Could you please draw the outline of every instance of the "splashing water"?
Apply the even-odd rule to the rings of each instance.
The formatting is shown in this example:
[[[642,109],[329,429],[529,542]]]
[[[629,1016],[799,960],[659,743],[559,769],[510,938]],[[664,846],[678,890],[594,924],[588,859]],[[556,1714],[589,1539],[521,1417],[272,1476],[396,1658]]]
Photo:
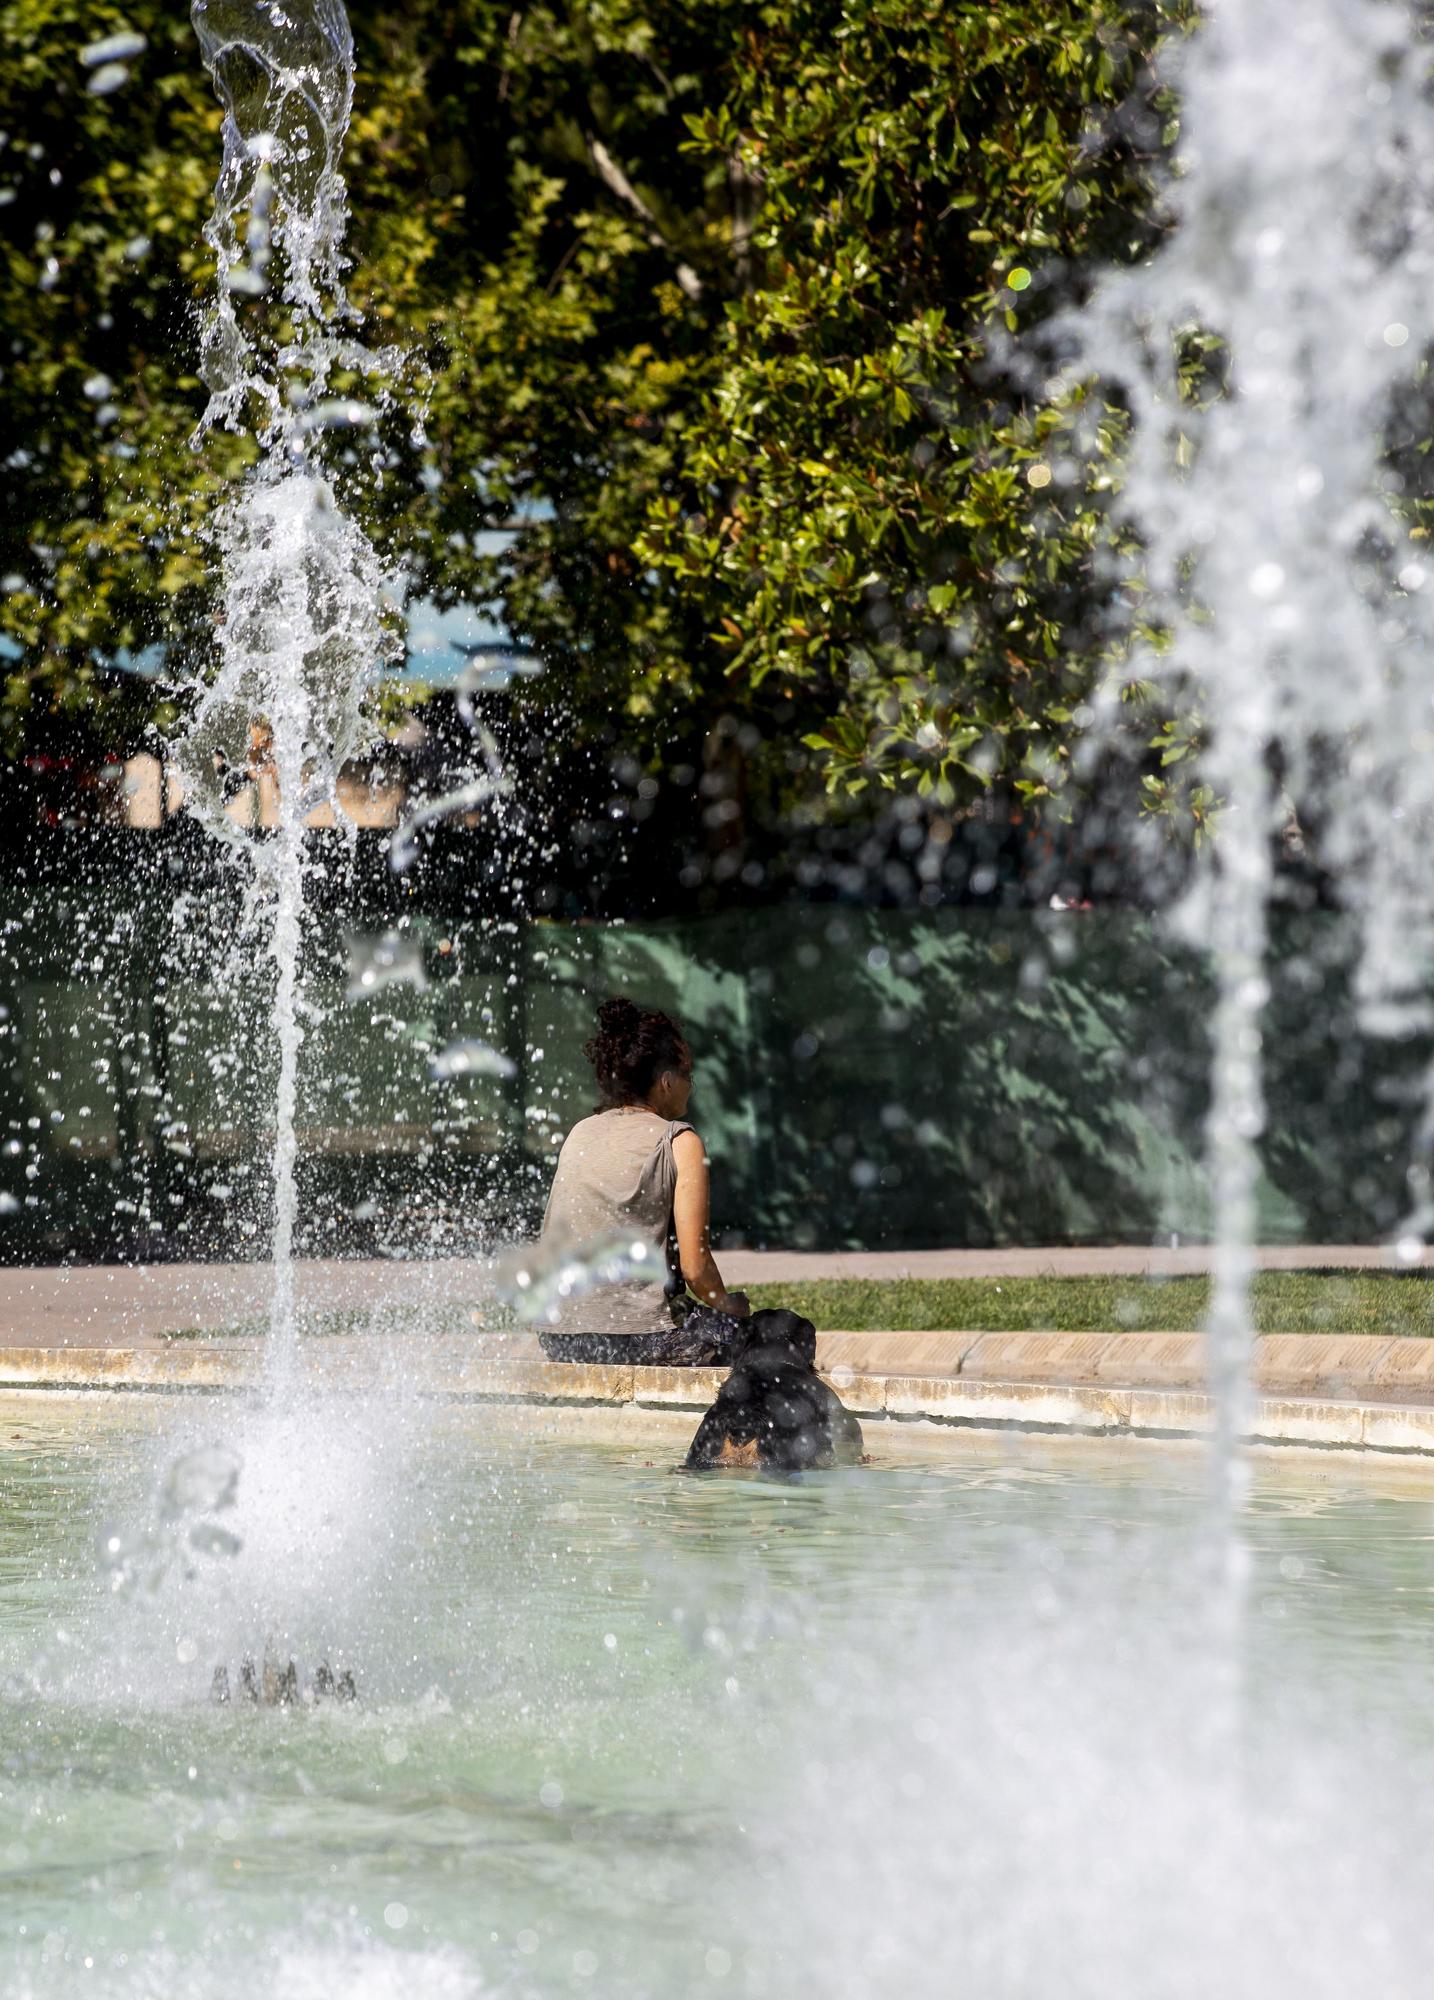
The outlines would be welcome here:
[[[350,1002],[367,997],[390,986],[408,985],[420,992],[428,986],[421,939],[415,934],[389,927],[375,936],[354,932],[348,939],[349,970],[346,997]]]
[[[465,724],[472,729],[480,728],[474,709],[474,696],[506,692],[515,684],[535,677],[542,672],[541,663],[529,656],[508,650],[493,652],[480,649],[471,656],[455,682],[455,696],[457,709]]]
[[[498,1261],[494,1273],[498,1294],[525,1324],[550,1327],[559,1324],[564,1308],[598,1289],[642,1279],[659,1285],[666,1276],[646,1242],[617,1236],[583,1244],[548,1241],[528,1245]]]
[[[262,0],[194,0],[191,16],[202,54],[224,107],[223,160],[206,237],[218,260],[218,295],[202,336],[202,375],[213,396],[203,424],[242,422],[250,397],[266,411],[269,430],[282,433],[293,427],[292,405],[321,402],[334,366],[370,367],[372,359],[359,344],[335,336],[353,317],[342,285],[347,198],[340,162],[353,93],[353,40],[342,0],[308,0],[295,7],[265,6]],[[241,316],[240,300],[264,297],[275,285],[293,320],[261,334]]]
[[[403,873],[418,856],[421,834],[447,820],[476,810],[506,796],[511,790],[511,782],[498,772],[489,772],[469,780],[441,796],[426,800],[416,807],[394,834],[390,848],[390,865],[395,873]]]
[[[1053,322],[1065,369],[1048,387],[1060,395],[1093,373],[1122,393],[1133,420],[1117,507],[1142,543],[1130,572],[1111,579],[1170,642],[1141,647],[1123,678],[1147,677],[1202,723],[1196,771],[1216,803],[1218,827],[1183,915],[1190,933],[1211,948],[1218,979],[1209,1139],[1217,1243],[1210,1336],[1219,1414],[1216,1468],[1225,1520],[1238,1518],[1245,1482],[1239,1440],[1248,1429],[1251,1342],[1248,1291],[1256,1226],[1257,1144],[1266,1122],[1260,1057],[1275,840],[1301,838],[1298,809],[1318,808],[1322,854],[1362,928],[1362,1001],[1373,1024],[1403,1027],[1425,1006],[1418,989],[1434,937],[1427,845],[1434,805],[1429,669],[1431,622],[1388,454],[1392,412],[1412,392],[1421,352],[1417,328],[1434,260],[1434,135],[1419,44],[1403,6],[1324,0],[1293,12],[1269,0],[1218,0],[1189,38],[1166,51],[1161,77],[1180,93],[1180,162],[1165,192],[1174,226],[1149,260],[1106,277],[1087,304]],[[1192,362],[1214,334],[1228,380],[1190,390]],[[1114,728],[1121,693],[1104,694],[1102,722]],[[1231,1567],[1242,1567],[1238,1534],[1224,1542]]]
[[[207,237],[218,258],[218,288],[203,333],[202,375],[212,394],[198,437],[216,425],[253,430],[261,455],[241,492],[218,514],[214,533],[224,580],[218,673],[199,699],[179,756],[188,799],[210,828],[248,856],[268,916],[278,1060],[274,1162],[273,1290],[268,1351],[271,1382],[291,1372],[294,1331],[292,1257],[296,1215],[296,1099],[301,1027],[297,1003],[305,872],[305,817],[334,798],[339,768],[364,742],[363,698],[393,648],[385,611],[395,595],[385,567],[312,456],[327,430],[367,425],[379,414],[370,403],[329,393],[335,370],[381,378],[393,357],[368,353],[349,332],[353,315],[342,286],[346,192],[339,162],[352,99],[352,41],[344,9],[330,0],[287,11],[251,0],[195,0],[193,24],[224,109],[224,157]],[[276,811],[277,831],[251,837],[232,815],[246,788]]]
[[[516,1075],[516,1066],[511,1058],[481,1040],[466,1038],[446,1045],[430,1062],[430,1074],[436,1082],[470,1077],[508,1080]]]

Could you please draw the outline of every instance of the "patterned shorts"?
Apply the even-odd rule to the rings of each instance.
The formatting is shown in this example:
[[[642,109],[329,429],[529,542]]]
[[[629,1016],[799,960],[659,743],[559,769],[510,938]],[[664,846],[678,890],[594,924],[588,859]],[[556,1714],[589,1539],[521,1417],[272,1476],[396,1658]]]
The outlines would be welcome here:
[[[646,1334],[560,1333],[542,1332],[538,1336],[545,1355],[552,1361],[612,1365],[686,1367],[731,1366],[741,1333],[741,1322],[709,1307],[698,1305],[690,1307],[682,1324]]]

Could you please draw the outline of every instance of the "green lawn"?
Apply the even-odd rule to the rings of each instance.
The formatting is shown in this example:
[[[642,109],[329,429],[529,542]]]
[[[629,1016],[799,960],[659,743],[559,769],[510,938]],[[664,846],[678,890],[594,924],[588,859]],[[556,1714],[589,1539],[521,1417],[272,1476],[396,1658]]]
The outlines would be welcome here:
[[[1200,1328],[1208,1310],[1209,1281],[1201,1276],[1151,1280],[1111,1277],[1066,1278],[841,1280],[749,1287],[752,1306],[785,1306],[812,1319],[818,1327],[863,1330],[1191,1330]],[[1434,1284],[1423,1272],[1260,1272],[1254,1283],[1255,1324],[1260,1332],[1365,1332],[1420,1335],[1434,1334]]]
[[[821,1329],[910,1331],[939,1330],[1181,1331],[1199,1329],[1208,1310],[1209,1281],[1201,1276],[1151,1280],[1111,1277],[1074,1278],[842,1280],[748,1287],[753,1307],[784,1306],[808,1316]],[[1422,1272],[1300,1271],[1258,1273],[1254,1287],[1255,1323],[1259,1332],[1357,1332],[1434,1335],[1434,1280]],[[375,1313],[352,1310],[299,1315],[299,1332],[306,1336],[401,1332],[414,1323],[402,1310],[387,1307]],[[472,1309],[449,1303],[420,1313],[421,1324],[431,1333],[462,1334],[477,1332]],[[262,1316],[211,1330],[223,1335],[260,1339],[266,1328]],[[491,1330],[517,1326],[511,1315],[490,1304],[483,1309],[483,1323]],[[169,1337],[195,1338],[201,1330],[187,1327]]]

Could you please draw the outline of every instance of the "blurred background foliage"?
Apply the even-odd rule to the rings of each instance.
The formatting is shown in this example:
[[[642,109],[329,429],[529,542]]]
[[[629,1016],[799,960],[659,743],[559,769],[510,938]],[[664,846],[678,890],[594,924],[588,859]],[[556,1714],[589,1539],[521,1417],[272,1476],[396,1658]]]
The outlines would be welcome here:
[[[332,905],[306,908],[303,1044],[298,1103],[300,1241],[307,1254],[432,1255],[537,1229],[561,1138],[594,1104],[584,1049],[600,999],[617,991],[676,1012],[698,1052],[693,1112],[715,1161],[714,1224],[727,1241],[805,1248],[1208,1242],[1213,1218],[1204,1137],[1208,1113],[1213,972],[1204,956],[1140,913],[981,908],[899,909],[810,904],[645,922],[502,926],[474,907],[461,872],[427,884],[416,911],[377,867]],[[0,1251],[6,1258],[262,1256],[271,1238],[274,1063],[271,977],[213,842],[181,862],[188,891],[180,923],[170,910],[174,832],[130,844],[122,881],[0,884]],[[1386,1241],[1405,1213],[1418,1133],[1409,1113],[1431,1060],[1431,1035],[1377,1038],[1358,1023],[1356,939],[1336,915],[1281,913],[1272,929],[1265,1083],[1270,1116],[1258,1143],[1257,1240],[1266,1244]],[[399,922],[423,974],[363,988],[353,978]],[[472,1036],[506,1056],[505,1072],[442,1073],[433,1057]]]
[[[488,608],[547,668],[529,695],[545,747],[558,737],[635,792],[642,772],[740,762],[744,812],[840,819],[890,791],[958,810],[994,786],[1036,805],[1063,786],[1087,694],[1111,660],[1104,539],[1121,412],[1101,409],[1074,450],[1077,411],[1020,388],[1022,338],[1107,260],[1142,256],[1161,229],[1153,182],[1173,131],[1142,79],[1149,56],[1186,13],[1174,0],[999,0],[975,10],[936,0],[444,0],[391,8],[353,0],[359,78],[349,150],[351,293],[370,343],[399,342],[409,376],[393,409],[335,460],[348,497],[417,596]],[[155,1],[12,0],[0,10],[2,306],[0,588],[0,741],[12,756],[66,714],[116,750],[173,721],[212,647],[216,587],[204,524],[253,447],[221,432],[195,450],[197,321],[216,278],[202,234],[219,156],[219,115],[183,12]],[[145,40],[118,80],[82,54],[120,31]],[[113,670],[137,656],[160,668],[146,677]]]

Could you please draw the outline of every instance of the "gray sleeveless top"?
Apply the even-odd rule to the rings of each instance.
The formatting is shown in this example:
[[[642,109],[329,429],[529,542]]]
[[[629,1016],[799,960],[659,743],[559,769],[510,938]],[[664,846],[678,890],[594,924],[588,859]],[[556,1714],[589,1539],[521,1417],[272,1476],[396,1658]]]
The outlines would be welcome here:
[[[695,1129],[685,1121],[665,1121],[652,1111],[613,1110],[587,1117],[572,1128],[561,1149],[542,1225],[541,1240],[579,1252],[619,1240],[647,1245],[653,1277],[601,1285],[561,1305],[553,1325],[556,1331],[638,1334],[670,1329],[672,1321],[664,1300],[668,1235],[676,1177],[672,1143],[677,1134]]]

